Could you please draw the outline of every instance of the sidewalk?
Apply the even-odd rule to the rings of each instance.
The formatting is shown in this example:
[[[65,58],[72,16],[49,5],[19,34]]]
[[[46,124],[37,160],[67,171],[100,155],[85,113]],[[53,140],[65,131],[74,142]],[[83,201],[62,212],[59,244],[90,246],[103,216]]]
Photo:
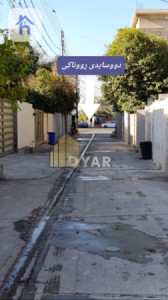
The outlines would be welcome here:
[[[27,241],[30,237],[31,233],[42,214],[53,200],[59,189],[60,185],[64,184],[67,175],[69,171],[68,169],[56,168],[50,168],[50,157],[49,152],[46,152],[49,147],[48,145],[43,145],[38,148],[43,152],[39,153],[34,153],[28,154],[18,153],[5,156],[0,158],[0,167],[3,166],[3,180],[0,180],[0,246],[0,287],[11,268],[20,255],[21,251],[25,246]],[[87,143],[87,139],[80,142],[80,152],[82,152]]]
[[[25,244],[34,225],[43,211],[49,204],[52,201],[60,183],[64,178],[66,171],[62,169],[55,169],[49,168],[49,153],[43,154],[30,154],[26,155],[22,154],[11,154],[0,159],[0,164],[3,164],[4,168],[4,174],[5,180],[0,180],[0,244],[0,285],[21,251]]]

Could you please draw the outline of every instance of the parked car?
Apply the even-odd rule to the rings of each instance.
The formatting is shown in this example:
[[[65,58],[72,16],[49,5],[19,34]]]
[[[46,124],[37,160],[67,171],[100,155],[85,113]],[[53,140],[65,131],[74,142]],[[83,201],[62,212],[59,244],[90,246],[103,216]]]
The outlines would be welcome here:
[[[80,128],[88,128],[88,123],[86,122],[81,122],[79,125]]]
[[[115,121],[109,121],[109,122],[101,124],[101,127],[104,128],[115,128],[116,124]]]

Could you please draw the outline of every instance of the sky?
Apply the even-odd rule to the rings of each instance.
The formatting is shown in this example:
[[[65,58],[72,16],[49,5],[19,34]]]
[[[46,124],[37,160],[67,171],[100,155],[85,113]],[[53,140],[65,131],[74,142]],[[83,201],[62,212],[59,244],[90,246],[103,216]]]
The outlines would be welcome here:
[[[57,55],[61,55],[61,28],[64,32],[65,38],[65,49],[67,55],[80,56],[100,56],[105,54],[107,47],[114,39],[118,28],[130,27],[134,12],[136,8],[151,9],[161,9],[168,8],[168,3],[158,0],[19,0],[0,0],[0,28],[8,28],[8,16],[12,3],[17,8],[21,6],[26,7],[33,8],[33,5],[41,11],[43,24],[45,31],[43,27],[43,37],[38,42],[47,54],[47,59],[51,59]],[[40,49],[36,42],[34,46]]]
[[[145,9],[168,8],[168,4],[160,0],[100,0],[40,0],[0,0],[0,28],[8,28],[8,14],[10,10],[9,3],[13,3],[15,7],[19,7],[19,1],[24,8],[26,3],[29,8],[32,7],[32,2],[35,7],[41,11],[43,23],[51,39],[49,39],[43,27],[43,34],[46,40],[53,50],[53,53],[42,38],[39,42],[50,57],[54,57],[55,54],[60,55],[61,51],[54,46],[54,44],[60,48],[61,48],[60,34],[61,27],[64,31],[66,42],[66,52],[71,55],[96,56],[103,55],[106,51],[106,46],[112,42],[119,28],[130,27],[131,21],[135,10],[138,4]]]

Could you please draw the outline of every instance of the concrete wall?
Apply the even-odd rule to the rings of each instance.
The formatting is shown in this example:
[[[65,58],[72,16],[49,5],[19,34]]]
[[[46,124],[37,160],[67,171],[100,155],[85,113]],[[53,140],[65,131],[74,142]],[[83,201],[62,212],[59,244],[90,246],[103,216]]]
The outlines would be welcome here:
[[[153,104],[150,105],[145,107],[145,141],[152,141],[153,139]]]
[[[128,143],[130,142],[130,115],[129,113],[125,111],[124,114],[124,141]]]
[[[136,117],[136,141],[135,145],[138,150],[139,150],[140,146],[139,145],[140,142],[144,142],[145,140],[145,110],[137,110]]]
[[[63,123],[63,119],[61,114],[59,113],[54,114],[56,115],[56,137],[57,139],[61,137],[63,134],[63,127],[62,129],[63,124],[61,123]]]
[[[146,124],[145,131],[145,136],[146,140],[150,140],[152,142],[153,154],[153,161],[159,169],[160,168],[164,170],[168,170],[168,97],[167,99],[160,101],[155,101],[152,105],[148,106],[146,106],[145,111]]]
[[[168,29],[163,28],[159,29],[155,28],[140,28],[142,31],[158,36],[162,37],[164,39],[168,42]]]
[[[35,147],[35,122],[33,114],[34,114],[34,109],[33,109],[31,104],[25,102],[20,104],[19,105],[20,109],[17,114],[17,132],[18,146],[18,150],[27,146],[31,147]]]
[[[124,132],[124,136],[123,137],[124,141],[133,146],[136,147],[137,151],[139,148],[139,143],[145,141],[145,110],[138,110],[137,113],[133,114],[127,113],[129,112],[124,112],[124,123],[123,121],[124,127],[122,131]]]
[[[62,136],[65,134],[65,124],[64,115],[63,115],[59,113],[54,114],[56,115],[56,123],[55,121],[56,127],[56,136],[57,140]],[[71,134],[72,117],[72,115],[67,115],[67,128],[68,134]]]
[[[48,132],[56,132],[56,114],[50,114],[44,113],[44,141],[47,142],[48,142]]]
[[[164,17],[168,17],[165,15],[142,15],[140,16],[139,16],[136,28],[141,28],[139,29],[146,28],[168,28],[168,19]]]
[[[51,132],[56,132],[56,123],[55,118],[56,118],[55,114],[48,114],[48,131]]]
[[[136,28],[148,33],[153,34],[157,36],[159,36],[163,38],[167,41],[168,41],[168,15],[166,10],[165,13],[160,14],[158,10],[158,13],[152,14],[149,9],[149,12],[143,14],[143,10],[138,16],[138,19],[136,24]]]
[[[145,141],[152,141],[152,151],[153,161],[157,167],[164,171],[168,171],[168,98],[167,98],[163,100],[158,100],[149,105],[145,107],[145,110],[138,110],[136,114],[130,114],[124,111],[124,141],[134,146],[139,150],[139,143]],[[159,95],[159,99],[163,99],[165,95]]]
[[[68,125],[68,134],[71,134],[71,130],[72,120],[72,115],[68,115],[68,123],[67,121]]]
[[[116,112],[115,117],[116,121],[117,133],[117,138],[119,138],[123,139],[123,128],[124,118],[124,114],[119,112]]]
[[[18,149],[20,149],[26,147],[35,147],[35,116],[33,115],[35,111],[34,110],[31,104],[25,102],[21,104],[19,104],[20,109],[17,114],[17,122],[18,126],[17,127]],[[56,132],[56,137],[57,139],[64,135],[65,133],[64,119],[64,115],[63,115],[59,113],[54,114],[50,114],[44,113],[44,141],[48,143],[48,132]],[[68,114],[67,119],[68,134],[71,134],[71,132],[72,116]]]
[[[134,114],[130,114],[130,132],[129,143],[133,146],[135,147],[136,145],[136,138],[137,140],[136,131],[136,114],[132,113]]]

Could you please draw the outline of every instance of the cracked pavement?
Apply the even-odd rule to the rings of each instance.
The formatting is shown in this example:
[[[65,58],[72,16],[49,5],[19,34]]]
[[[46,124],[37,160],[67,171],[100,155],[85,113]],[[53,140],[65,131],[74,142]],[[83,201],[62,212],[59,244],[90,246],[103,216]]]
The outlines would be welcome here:
[[[90,162],[95,155],[100,161],[104,154],[111,158],[111,168],[98,167],[89,165],[85,169],[82,165],[74,171],[66,186],[60,199],[50,212],[50,216],[43,231],[30,255],[28,262],[20,272],[10,293],[6,295],[3,299],[34,299],[38,300],[59,299],[113,299],[117,300],[150,299],[164,300],[168,299],[168,287],[167,283],[168,267],[168,221],[167,188],[168,174],[156,169],[152,162],[139,159],[141,155],[123,142],[111,137],[109,133],[98,132],[95,136],[84,157],[90,156]],[[86,138],[89,132],[83,130],[80,138]],[[24,236],[20,236],[21,243]]]

